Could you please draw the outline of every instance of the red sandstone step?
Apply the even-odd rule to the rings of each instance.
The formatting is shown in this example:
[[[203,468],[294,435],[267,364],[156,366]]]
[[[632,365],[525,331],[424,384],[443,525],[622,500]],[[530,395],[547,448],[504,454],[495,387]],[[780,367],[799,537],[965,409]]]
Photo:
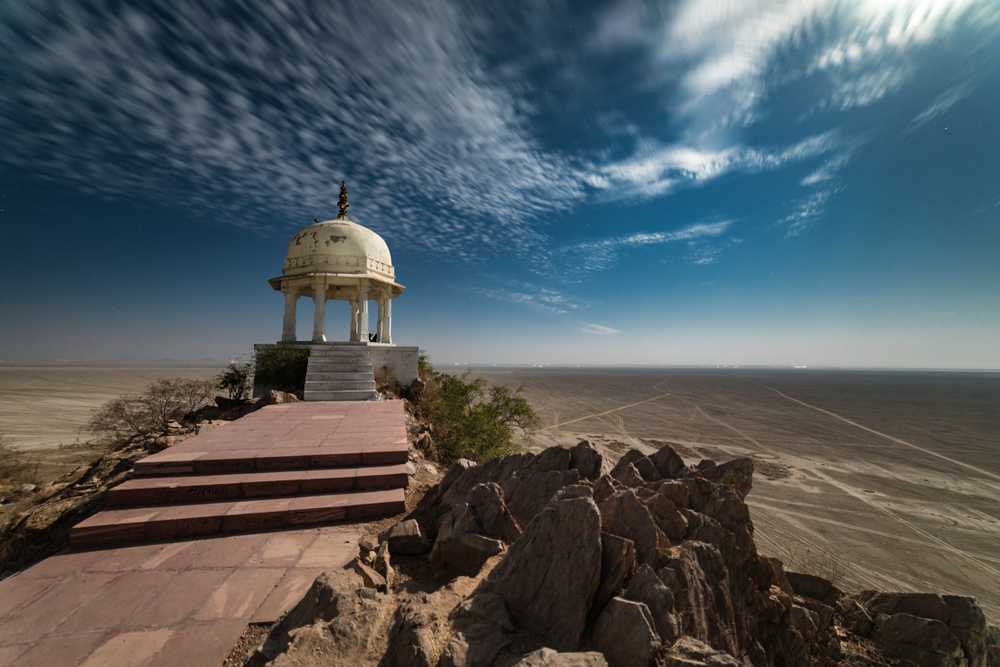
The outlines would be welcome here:
[[[313,495],[268,499],[201,503],[160,507],[134,508],[102,511],[75,525],[70,531],[70,544],[79,546],[132,543],[227,533],[250,532],[350,521],[370,520],[400,513],[405,510],[404,489],[397,488],[385,490]]]
[[[132,507],[252,498],[398,488],[406,488],[408,484],[407,467],[402,464],[389,466],[375,466],[351,468],[333,468],[217,475],[154,476],[131,479],[109,490],[105,498],[106,505],[112,507]]]
[[[408,459],[408,443],[406,439],[394,439],[386,438],[358,445],[319,446],[311,447],[282,447],[270,449],[228,449],[196,451],[183,450],[174,452],[169,449],[137,461],[134,465],[133,472],[137,476],[160,475],[248,473],[258,471],[293,470],[319,468],[396,465],[406,463]]]

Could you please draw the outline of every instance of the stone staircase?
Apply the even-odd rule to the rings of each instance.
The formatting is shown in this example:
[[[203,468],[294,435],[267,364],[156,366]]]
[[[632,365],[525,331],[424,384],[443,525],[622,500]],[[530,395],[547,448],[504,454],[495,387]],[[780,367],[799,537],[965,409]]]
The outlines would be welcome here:
[[[325,348],[311,348],[308,364],[304,392],[304,401],[338,401],[371,400],[376,398],[376,390],[373,365],[367,347],[363,345],[338,345]]]
[[[102,510],[72,527],[69,542],[77,546],[114,545],[232,533],[294,528],[345,521],[369,520],[403,512],[408,481],[408,444],[401,400],[357,403],[297,403],[269,406],[226,425],[198,434],[171,448],[137,461],[130,478],[107,492]]]

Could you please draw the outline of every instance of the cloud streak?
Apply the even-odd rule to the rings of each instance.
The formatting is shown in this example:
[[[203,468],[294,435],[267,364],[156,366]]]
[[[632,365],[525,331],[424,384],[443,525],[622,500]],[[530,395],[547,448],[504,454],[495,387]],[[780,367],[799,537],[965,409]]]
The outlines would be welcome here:
[[[580,331],[585,334],[603,336],[608,336],[617,335],[621,333],[620,329],[594,323],[586,323],[580,325]]]
[[[644,232],[578,243],[561,249],[555,254],[561,261],[561,265],[572,265],[577,272],[590,273],[609,269],[617,263],[621,252],[628,249],[646,246],[685,243],[691,247],[690,261],[695,264],[708,264],[716,261],[720,252],[709,251],[704,244],[711,240],[721,237],[736,223],[732,219],[717,222],[693,224],[676,230],[657,232]],[[711,261],[704,260],[711,256]]]

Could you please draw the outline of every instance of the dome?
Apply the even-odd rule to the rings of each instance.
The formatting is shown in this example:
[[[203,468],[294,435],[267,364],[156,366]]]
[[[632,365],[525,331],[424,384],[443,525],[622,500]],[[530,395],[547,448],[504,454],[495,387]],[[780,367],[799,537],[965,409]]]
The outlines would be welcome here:
[[[317,222],[296,233],[289,242],[287,255],[283,265],[283,276],[318,272],[342,274],[373,274],[393,280],[394,274],[391,257],[387,244],[377,233],[344,217]]]

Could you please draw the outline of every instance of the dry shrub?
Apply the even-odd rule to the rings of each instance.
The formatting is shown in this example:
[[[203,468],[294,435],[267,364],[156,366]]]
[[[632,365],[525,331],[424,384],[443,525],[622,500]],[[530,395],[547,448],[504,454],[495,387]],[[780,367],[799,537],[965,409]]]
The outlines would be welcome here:
[[[788,569],[794,571],[815,575],[827,580],[839,587],[843,586],[845,578],[848,573],[848,566],[842,559],[835,555],[830,549],[820,546],[796,543],[787,546],[787,556],[783,559]]]
[[[175,378],[159,380],[150,385],[142,394],[121,396],[106,403],[94,414],[88,427],[91,431],[118,440],[164,432],[171,421],[180,421],[213,399],[216,386],[210,381]]]
[[[5,486],[13,487],[25,484],[40,484],[39,473],[40,462],[22,450],[16,449],[5,442],[2,435],[0,435],[0,487]]]

